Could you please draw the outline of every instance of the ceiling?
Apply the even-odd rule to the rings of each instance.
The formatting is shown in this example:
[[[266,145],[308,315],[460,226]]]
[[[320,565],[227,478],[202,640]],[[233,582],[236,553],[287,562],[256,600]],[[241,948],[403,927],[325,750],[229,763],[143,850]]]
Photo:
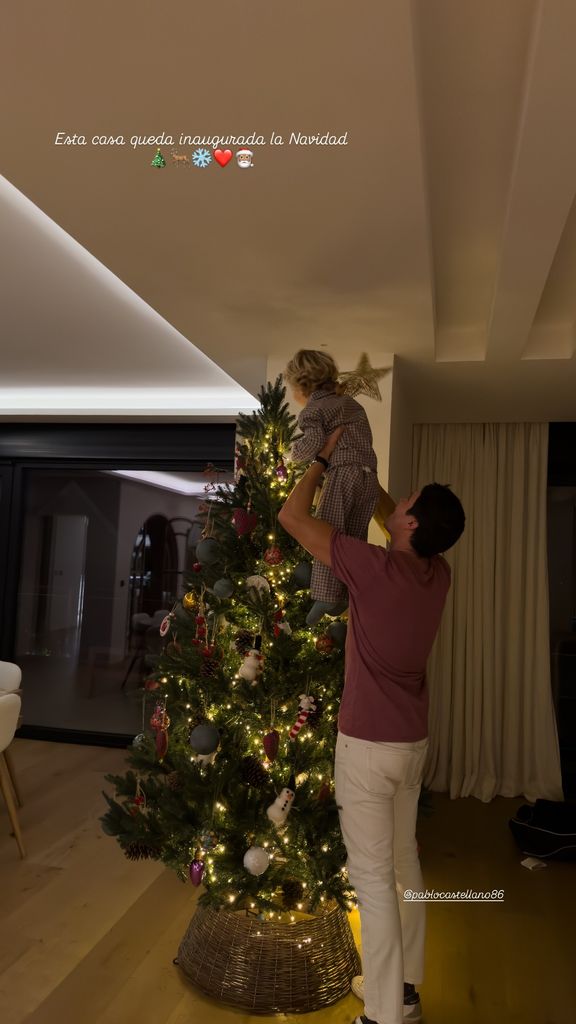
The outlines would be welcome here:
[[[217,368],[254,394],[265,378],[268,358],[286,358],[295,348],[325,346],[343,360],[360,351],[393,353],[414,420],[576,419],[576,60],[576,5],[570,0],[358,0],[291,0],[219,0],[219,4],[105,0],[90,8],[73,0],[31,1],[6,8],[1,59],[3,158],[1,280],[4,284],[0,402],[22,388],[182,388],[172,410],[187,411],[186,388],[231,386],[232,405],[250,401]],[[170,144],[161,146],[167,167],[151,167],[156,145],[130,146],[130,137],[162,134],[173,134],[177,155],[191,154],[178,135],[264,135],[266,145],[253,145],[254,166],[244,171],[232,163],[200,169],[173,163]],[[347,145],[290,145],[290,133],[346,135]],[[89,145],[54,145],[58,132],[85,135]],[[94,135],[125,136],[125,146],[91,145]],[[285,145],[269,145],[271,132],[282,134]]]

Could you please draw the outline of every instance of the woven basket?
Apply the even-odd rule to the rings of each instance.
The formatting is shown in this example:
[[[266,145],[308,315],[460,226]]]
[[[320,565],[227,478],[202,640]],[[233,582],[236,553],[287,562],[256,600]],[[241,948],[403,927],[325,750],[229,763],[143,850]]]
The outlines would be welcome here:
[[[349,992],[351,978],[360,972],[360,962],[346,914],[335,904],[318,916],[300,914],[294,924],[262,921],[243,912],[232,912],[199,906],[181,943],[177,961],[184,974],[204,993],[224,1003],[250,1010],[252,1014],[295,1013],[312,1011],[332,1004]]]

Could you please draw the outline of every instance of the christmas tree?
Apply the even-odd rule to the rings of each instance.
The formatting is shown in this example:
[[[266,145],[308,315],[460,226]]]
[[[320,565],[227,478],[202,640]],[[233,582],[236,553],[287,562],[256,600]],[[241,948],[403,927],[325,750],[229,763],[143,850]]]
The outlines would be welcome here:
[[[310,558],[277,522],[278,512],[297,479],[298,469],[285,458],[297,432],[280,379],[260,390],[260,411],[239,417],[235,484],[212,484],[201,509],[203,535],[196,548],[197,561],[185,594],[160,627],[166,643],[157,668],[145,684],[150,730],[136,738],[128,754],[130,768],[124,776],[108,776],[116,791],[102,822],[105,832],[116,837],[128,858],[150,857],[163,861],[185,880],[204,887],[200,903],[257,913],[303,910],[313,914],[332,901],[349,908],[351,898],[333,788],[333,761],[339,701],[343,684],[343,651],[347,626],[341,620],[311,628],[304,623],[311,599],[307,589],[311,567]]]
[[[158,168],[163,168],[166,166],[166,162],[161,152],[160,148],[158,148],[154,158],[152,162],[151,161],[151,166]]]

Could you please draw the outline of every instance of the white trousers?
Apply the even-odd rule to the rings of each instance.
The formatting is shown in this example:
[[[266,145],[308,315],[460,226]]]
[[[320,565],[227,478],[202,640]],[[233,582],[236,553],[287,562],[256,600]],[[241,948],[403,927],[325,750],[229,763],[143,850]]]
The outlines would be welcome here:
[[[400,1024],[403,1020],[403,983],[421,984],[423,978],[425,927],[425,903],[403,902],[402,895],[406,889],[423,891],[422,877],[415,834],[418,802],[429,739],[411,743],[380,743],[361,740],[339,733],[336,746],[335,765],[335,787],[341,828],[348,855],[348,875],[357,895],[361,923],[365,1016],[379,1024]]]

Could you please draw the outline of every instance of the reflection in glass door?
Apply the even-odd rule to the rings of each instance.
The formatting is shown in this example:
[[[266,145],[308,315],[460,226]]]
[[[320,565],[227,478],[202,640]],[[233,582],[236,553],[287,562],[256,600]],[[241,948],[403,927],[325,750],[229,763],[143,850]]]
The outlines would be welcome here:
[[[24,688],[24,725],[112,734],[133,734],[141,731],[143,685],[158,653],[158,622],[183,592],[199,527],[193,522],[207,482],[202,474],[154,472],[152,484],[144,476],[96,469],[41,469],[25,471],[23,536],[18,591],[14,660],[22,667]]]

